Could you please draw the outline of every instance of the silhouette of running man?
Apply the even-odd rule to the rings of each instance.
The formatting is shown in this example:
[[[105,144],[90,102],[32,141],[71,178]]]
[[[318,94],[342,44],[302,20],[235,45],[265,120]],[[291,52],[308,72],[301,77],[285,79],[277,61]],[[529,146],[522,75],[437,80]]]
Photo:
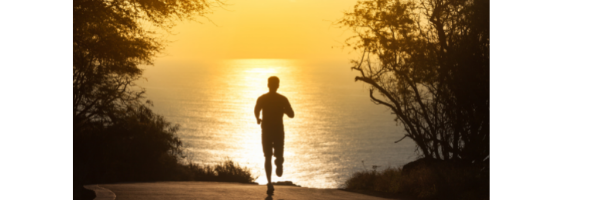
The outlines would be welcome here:
[[[279,78],[275,76],[268,77],[269,92],[260,96],[257,100],[254,112],[257,122],[257,124],[260,124],[262,129],[262,143],[265,160],[265,169],[268,182],[267,187],[268,187],[267,194],[272,195],[274,190],[274,188],[271,182],[271,173],[272,167],[271,160],[274,149],[275,163],[277,168],[276,171],[277,176],[281,177],[283,172],[283,164],[284,160],[283,156],[284,144],[284,136],[283,115],[286,114],[289,118],[294,118],[294,112],[287,98],[284,96],[276,92],[279,87]],[[260,113],[262,109],[262,121],[260,118]]]

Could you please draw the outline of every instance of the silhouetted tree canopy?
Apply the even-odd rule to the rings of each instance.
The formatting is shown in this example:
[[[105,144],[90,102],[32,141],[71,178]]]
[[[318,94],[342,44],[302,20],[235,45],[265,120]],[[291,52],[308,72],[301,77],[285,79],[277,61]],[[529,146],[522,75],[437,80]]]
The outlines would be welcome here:
[[[167,31],[173,26],[176,20],[192,19],[196,16],[203,16],[209,12],[214,5],[221,5],[220,1],[211,2],[204,0],[74,0],[73,11],[73,102],[74,129],[78,130],[92,121],[110,123],[114,117],[116,110],[137,104],[144,94],[143,90],[132,90],[133,82],[141,77],[142,70],[137,66],[143,64],[150,65],[154,56],[162,50],[164,41],[159,41],[157,34],[142,27],[154,26]]]
[[[173,179],[174,170],[177,166],[177,159],[182,156],[181,141],[175,136],[178,126],[172,125],[151,110],[149,101],[143,102],[144,88],[136,88],[134,82],[143,75],[139,65],[151,65],[154,57],[164,48],[164,41],[160,40],[160,35],[147,29],[151,28],[168,32],[178,20],[194,20],[196,16],[203,16],[209,13],[214,6],[220,6],[222,2],[203,0],[73,0],[73,93],[74,185],[95,182],[165,180]]]
[[[442,159],[462,159],[472,161],[483,161],[489,154],[489,0],[423,0],[409,1],[387,0],[369,0],[359,2],[352,12],[347,12],[339,24],[352,29],[355,35],[347,40],[347,45],[362,52],[362,56],[353,62],[353,69],[361,74],[354,79],[370,85],[370,97],[374,103],[384,105],[391,109],[407,133],[401,140],[407,137],[413,140],[424,157]]]

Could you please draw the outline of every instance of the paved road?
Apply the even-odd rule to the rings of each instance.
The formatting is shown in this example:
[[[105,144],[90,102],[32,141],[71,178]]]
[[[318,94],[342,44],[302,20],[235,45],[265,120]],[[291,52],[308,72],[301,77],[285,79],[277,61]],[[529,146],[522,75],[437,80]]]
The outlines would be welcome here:
[[[274,195],[269,197],[266,193],[266,185],[258,185],[235,183],[207,182],[156,182],[154,183],[134,183],[112,184],[90,185],[85,187],[95,190],[98,195],[97,199],[107,200],[111,199],[124,200],[159,200],[168,199],[172,200],[195,199],[262,199],[269,200],[273,199],[278,200],[306,199],[349,200],[355,199],[368,200],[382,200],[387,198],[382,198],[355,193],[334,189],[315,189],[290,186],[282,186],[276,185]]]

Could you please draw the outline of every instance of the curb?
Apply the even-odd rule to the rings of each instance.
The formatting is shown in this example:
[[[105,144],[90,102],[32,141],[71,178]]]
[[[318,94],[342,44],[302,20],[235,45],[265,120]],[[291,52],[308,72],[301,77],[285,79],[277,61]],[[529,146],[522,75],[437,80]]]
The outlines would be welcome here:
[[[95,197],[94,200],[114,200],[116,199],[116,195],[111,190],[101,187],[97,185],[84,185],[84,188],[89,189],[94,191],[96,195],[96,199]]]

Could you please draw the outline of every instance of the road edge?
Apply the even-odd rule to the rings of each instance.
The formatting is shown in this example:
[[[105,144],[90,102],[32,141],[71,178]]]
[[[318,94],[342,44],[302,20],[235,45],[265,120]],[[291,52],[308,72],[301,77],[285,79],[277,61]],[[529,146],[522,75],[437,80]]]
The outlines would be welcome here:
[[[84,188],[95,191],[96,197],[94,200],[115,200],[117,195],[110,190],[106,188],[100,186],[96,184],[97,185],[84,185]]]

